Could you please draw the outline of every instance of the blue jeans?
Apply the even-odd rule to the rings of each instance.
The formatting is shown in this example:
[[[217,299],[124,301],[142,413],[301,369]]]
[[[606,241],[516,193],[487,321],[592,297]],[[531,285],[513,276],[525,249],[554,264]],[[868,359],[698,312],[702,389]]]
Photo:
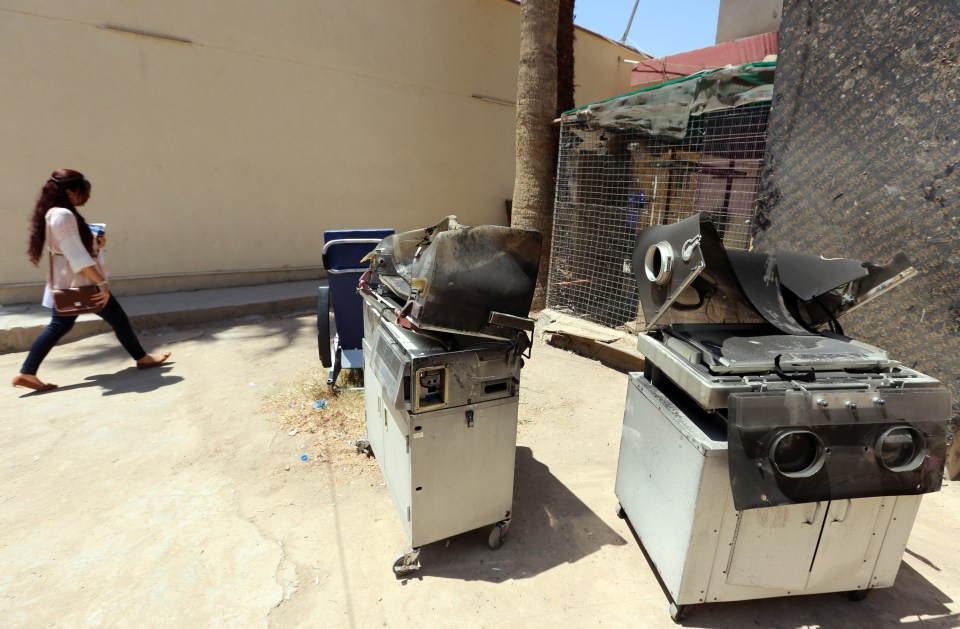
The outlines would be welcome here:
[[[46,328],[33,343],[19,373],[31,375],[36,375],[41,363],[59,340],[71,330],[78,316],[60,316],[53,308],[51,321]],[[134,331],[126,314],[117,300],[111,295],[110,299],[102,310],[96,313],[112,327],[121,344],[134,360],[139,360],[146,355]]]

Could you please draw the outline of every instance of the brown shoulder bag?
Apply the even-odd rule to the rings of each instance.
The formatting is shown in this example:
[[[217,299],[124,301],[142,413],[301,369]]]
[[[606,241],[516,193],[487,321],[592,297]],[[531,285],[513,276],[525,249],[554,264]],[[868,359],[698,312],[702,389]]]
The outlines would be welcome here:
[[[82,314],[99,312],[103,307],[94,302],[94,298],[100,291],[99,287],[92,285],[61,289],[53,288],[53,257],[52,250],[47,250],[50,255],[49,264],[49,280],[56,313],[63,316],[74,316]]]

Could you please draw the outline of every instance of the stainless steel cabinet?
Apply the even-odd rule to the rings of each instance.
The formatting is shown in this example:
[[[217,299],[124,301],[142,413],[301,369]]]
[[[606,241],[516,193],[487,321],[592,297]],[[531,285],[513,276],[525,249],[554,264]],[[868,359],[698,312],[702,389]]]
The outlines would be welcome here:
[[[420,546],[491,524],[488,545],[499,548],[509,526],[512,506],[521,359],[511,344],[493,340],[462,337],[454,351],[431,337],[415,334],[379,316],[376,306],[368,303],[365,308],[364,368],[367,441],[377,459],[411,547],[400,554],[393,566],[398,575],[418,569]]]
[[[730,601],[838,591],[856,593],[893,584],[921,499],[920,495],[871,497],[786,505],[737,511],[734,506],[729,478],[724,428],[697,413],[695,404],[681,409],[637,372],[631,376],[626,403],[616,486],[622,512],[633,526],[677,608],[705,602]]]

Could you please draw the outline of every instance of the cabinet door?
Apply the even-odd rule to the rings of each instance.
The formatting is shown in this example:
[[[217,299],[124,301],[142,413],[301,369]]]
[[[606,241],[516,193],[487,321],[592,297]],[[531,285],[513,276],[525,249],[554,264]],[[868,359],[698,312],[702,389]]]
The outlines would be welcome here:
[[[738,522],[727,571],[728,584],[781,589],[787,591],[806,589],[828,505],[827,501],[744,510],[738,513]]]
[[[869,584],[889,517],[890,508],[885,504],[895,502],[895,497],[871,497],[867,498],[834,500],[830,503],[816,558],[812,568],[810,583],[812,587],[827,586],[841,578],[845,584],[853,577],[857,583]]]
[[[518,397],[467,406],[445,409],[411,416],[411,455],[413,498],[413,545],[419,545],[442,539],[509,518],[511,513],[514,478]]]

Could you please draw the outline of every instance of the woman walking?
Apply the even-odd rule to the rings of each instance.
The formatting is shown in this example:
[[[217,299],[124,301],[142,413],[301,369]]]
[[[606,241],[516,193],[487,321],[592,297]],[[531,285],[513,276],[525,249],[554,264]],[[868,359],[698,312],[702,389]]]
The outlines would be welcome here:
[[[93,235],[86,221],[77,209],[90,199],[91,183],[78,171],[61,169],[54,172],[42,188],[32,216],[28,255],[33,265],[38,265],[44,253],[45,243],[50,252],[51,279],[46,286],[42,304],[53,309],[51,322],[33,343],[19,373],[12,381],[13,385],[43,391],[54,389],[57,385],[43,382],[36,375],[41,363],[52,348],[74,326],[77,315],[59,315],[56,310],[51,290],[88,285],[97,285],[100,291],[95,300],[102,308],[97,314],[111,326],[121,344],[135,361],[138,368],[143,369],[159,366],[170,357],[170,352],[147,354],[142,347],[121,305],[111,294],[105,270],[95,257],[101,260]]]

